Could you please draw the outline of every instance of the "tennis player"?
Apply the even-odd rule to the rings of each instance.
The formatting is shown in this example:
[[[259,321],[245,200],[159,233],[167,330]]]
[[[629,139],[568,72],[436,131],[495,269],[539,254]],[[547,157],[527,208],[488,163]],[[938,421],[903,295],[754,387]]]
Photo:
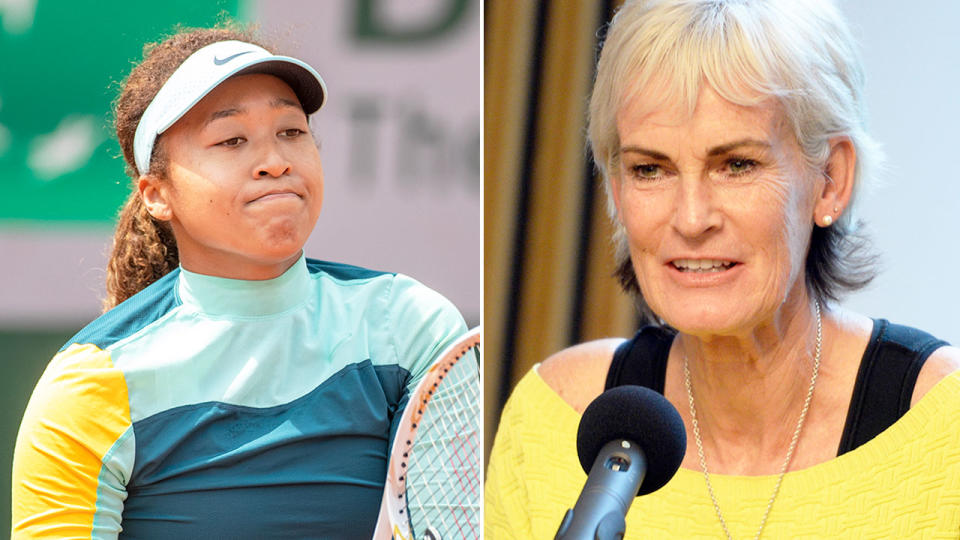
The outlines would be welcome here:
[[[378,514],[392,430],[411,390],[437,353],[466,329],[461,316],[447,300],[409,277],[305,258],[302,249],[320,213],[323,191],[321,160],[308,121],[328,97],[323,79],[301,60],[272,54],[242,28],[187,30],[146,48],[144,60],[132,70],[116,103],[116,131],[134,188],[120,215],[108,271],[107,312],[79,332],[55,356],[36,387],[22,421],[14,456],[12,533],[14,538],[370,538]]]

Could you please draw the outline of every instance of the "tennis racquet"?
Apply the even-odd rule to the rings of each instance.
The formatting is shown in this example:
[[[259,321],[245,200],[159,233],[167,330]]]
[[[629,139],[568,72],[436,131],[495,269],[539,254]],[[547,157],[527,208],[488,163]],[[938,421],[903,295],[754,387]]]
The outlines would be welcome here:
[[[405,409],[394,439],[380,513],[373,540],[409,540],[414,539],[443,540],[478,539],[483,536],[480,522],[481,476],[481,427],[479,361],[480,327],[469,331],[444,350],[418,384]]]

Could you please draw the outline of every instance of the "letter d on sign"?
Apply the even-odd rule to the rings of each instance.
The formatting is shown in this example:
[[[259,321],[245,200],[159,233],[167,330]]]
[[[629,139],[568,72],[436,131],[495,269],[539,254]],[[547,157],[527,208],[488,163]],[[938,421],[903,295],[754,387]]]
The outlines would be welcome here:
[[[383,5],[392,0],[356,0],[356,7],[354,23],[354,36],[360,41],[400,44],[415,44],[439,38],[457,26],[465,14],[472,0],[436,0],[436,7],[430,17],[425,17],[419,25],[405,25],[400,27],[386,19],[383,15],[384,9]]]

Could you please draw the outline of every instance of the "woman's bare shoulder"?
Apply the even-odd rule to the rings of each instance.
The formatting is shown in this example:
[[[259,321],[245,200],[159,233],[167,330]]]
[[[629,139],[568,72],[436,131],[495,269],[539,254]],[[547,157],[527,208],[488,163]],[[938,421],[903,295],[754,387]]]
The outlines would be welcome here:
[[[578,344],[551,355],[539,366],[537,372],[546,383],[565,401],[578,412],[582,413],[586,406],[603,391],[608,370],[615,350],[625,340],[621,338],[610,338]]]
[[[960,369],[960,348],[949,346],[945,346],[936,350],[929,356],[921,369],[914,387],[914,391],[911,402],[911,406],[917,402],[932,388],[943,379]]]

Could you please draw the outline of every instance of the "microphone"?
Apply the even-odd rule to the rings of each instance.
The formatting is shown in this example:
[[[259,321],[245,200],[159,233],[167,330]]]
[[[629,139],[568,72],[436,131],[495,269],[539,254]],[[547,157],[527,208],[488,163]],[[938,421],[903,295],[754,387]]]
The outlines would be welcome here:
[[[625,532],[625,515],[634,497],[651,493],[666,484],[679,468],[686,450],[686,434],[682,419],[676,409],[660,394],[645,387],[626,385],[607,390],[587,406],[578,427],[577,446],[579,460],[588,477],[583,489],[573,509],[566,512],[554,540],[595,540],[622,539]]]

